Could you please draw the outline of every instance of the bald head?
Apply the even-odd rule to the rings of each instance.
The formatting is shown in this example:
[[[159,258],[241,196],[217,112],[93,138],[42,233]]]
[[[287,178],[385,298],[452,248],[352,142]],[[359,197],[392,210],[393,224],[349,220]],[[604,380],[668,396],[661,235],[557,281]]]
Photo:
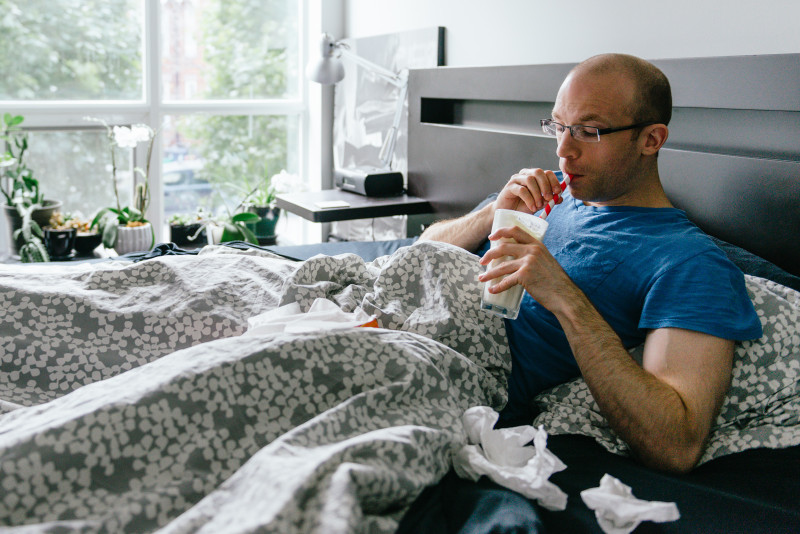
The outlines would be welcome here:
[[[602,54],[590,58],[576,65],[570,72],[569,77],[588,75],[616,75],[626,78],[632,82],[633,92],[633,99],[628,104],[630,115],[634,122],[652,122],[668,125],[671,119],[672,105],[671,88],[668,80],[661,70],[649,62],[634,56],[622,54]]]

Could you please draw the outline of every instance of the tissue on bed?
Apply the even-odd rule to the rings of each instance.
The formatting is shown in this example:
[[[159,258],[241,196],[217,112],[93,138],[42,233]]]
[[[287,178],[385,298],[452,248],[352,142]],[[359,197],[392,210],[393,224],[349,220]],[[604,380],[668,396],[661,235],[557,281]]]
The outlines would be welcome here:
[[[298,303],[291,303],[252,317],[248,319],[248,329],[246,333],[250,335],[271,334],[284,332],[291,333],[302,333],[311,331],[340,329],[364,326],[377,326],[375,315],[369,315],[358,307],[354,312],[345,312],[330,300],[322,298],[316,298],[307,312],[302,312]]]
[[[455,452],[453,459],[453,465],[456,472],[460,477],[476,480],[482,475],[505,487],[518,492],[527,498],[537,500],[541,506],[550,510],[562,510],[566,509],[567,495],[548,480],[551,475],[566,468],[565,464],[546,448],[547,434],[542,427],[522,426],[494,430],[494,426],[499,414],[490,407],[481,406],[468,409],[462,416],[468,443]],[[533,448],[529,445],[533,441]]]
[[[643,521],[664,522],[675,521],[681,517],[676,504],[671,502],[651,501],[640,500],[634,497],[631,488],[609,474],[605,474],[600,481],[600,486],[582,491],[581,496],[586,505],[595,512],[599,525],[606,534],[629,534]]]

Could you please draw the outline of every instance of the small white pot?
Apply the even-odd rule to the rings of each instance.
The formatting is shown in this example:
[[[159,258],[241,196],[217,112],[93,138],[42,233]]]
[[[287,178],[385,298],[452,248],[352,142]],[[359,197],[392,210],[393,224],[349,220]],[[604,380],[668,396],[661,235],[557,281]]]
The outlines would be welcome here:
[[[114,249],[118,255],[122,255],[132,252],[142,252],[151,250],[154,245],[153,235],[150,222],[145,224],[146,225],[133,227],[119,226],[117,242]]]
[[[220,244],[221,240],[224,230],[224,226],[211,223],[206,226],[206,232],[207,240],[209,245],[213,245]]]

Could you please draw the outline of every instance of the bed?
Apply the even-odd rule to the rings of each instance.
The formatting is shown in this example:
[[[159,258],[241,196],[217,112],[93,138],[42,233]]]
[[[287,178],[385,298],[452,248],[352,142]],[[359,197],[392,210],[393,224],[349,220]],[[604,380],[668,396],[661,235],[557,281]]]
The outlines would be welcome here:
[[[449,472],[453,453],[466,443],[462,414],[474,405],[501,409],[510,362],[502,321],[479,311],[478,258],[457,248],[410,238],[392,242],[327,244],[299,247],[212,246],[188,255],[163,246],[157,253],[92,264],[0,267],[0,527],[13,532],[396,532],[414,500]],[[639,466],[607,427],[579,379],[551,390],[537,398],[548,447],[568,466],[550,479],[568,495],[566,509],[542,515],[549,532],[601,532],[594,514],[579,497],[607,472],[629,485],[640,499],[676,502],[682,518],[668,523],[643,523],[635,532],[798,532],[800,524],[800,393],[796,384],[800,366],[800,148],[796,142],[800,128],[800,55],[786,55],[657,61],[673,82],[676,109],[671,142],[662,154],[662,172],[669,195],[743,268],[767,334],[760,341],[738,346],[734,379],[703,463],[687,476],[666,475]],[[554,141],[536,134],[531,125],[547,114],[569,64],[506,67],[422,69],[410,72],[408,183],[410,193],[431,200],[435,219],[460,215],[479,205],[517,170],[533,164],[554,167]]]

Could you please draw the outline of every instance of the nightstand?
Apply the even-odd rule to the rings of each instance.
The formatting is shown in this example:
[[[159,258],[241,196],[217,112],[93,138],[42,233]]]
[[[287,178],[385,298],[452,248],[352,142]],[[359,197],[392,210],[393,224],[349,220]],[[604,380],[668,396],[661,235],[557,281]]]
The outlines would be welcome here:
[[[429,213],[433,210],[427,200],[405,194],[391,197],[368,197],[336,189],[322,190],[324,191],[283,194],[277,194],[276,199],[277,207],[298,215],[308,220],[319,223],[400,215],[413,215]]]

